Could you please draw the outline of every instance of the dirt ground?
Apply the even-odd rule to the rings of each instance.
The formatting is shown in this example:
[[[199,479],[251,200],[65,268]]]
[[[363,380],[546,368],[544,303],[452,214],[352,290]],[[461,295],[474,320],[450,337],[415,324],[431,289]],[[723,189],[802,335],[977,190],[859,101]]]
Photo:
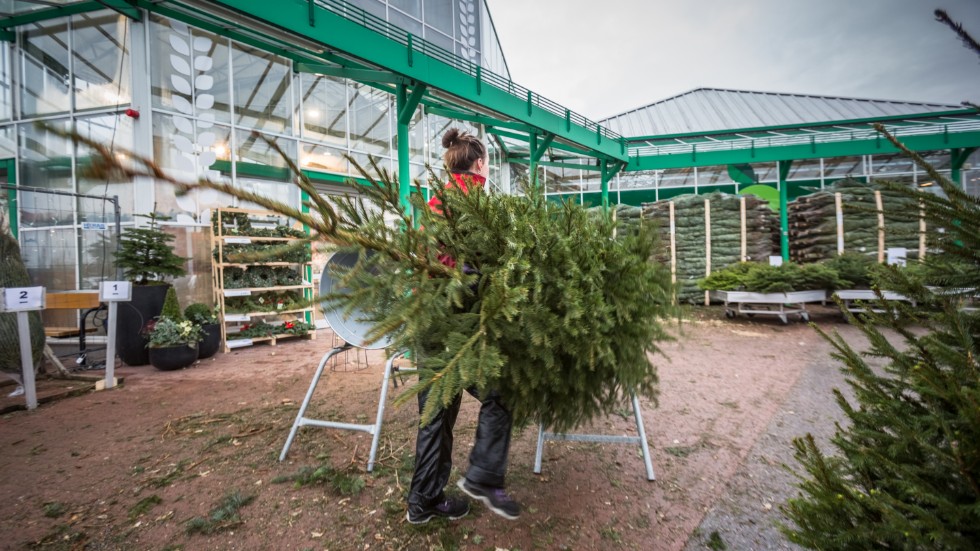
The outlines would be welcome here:
[[[417,413],[413,403],[387,409],[375,471],[366,472],[370,434],[313,427],[301,429],[284,463],[277,459],[320,357],[332,346],[328,331],[317,339],[240,349],[176,372],[160,372],[149,366],[117,368],[125,383],[116,389],[86,393],[47,403],[32,412],[21,411],[0,415],[0,544],[3,549],[284,549],[621,549],[672,550],[701,548],[700,524],[727,492],[755,446],[780,415],[801,375],[817,359],[826,364],[828,346],[805,324],[755,319],[725,320],[720,309],[699,310],[683,325],[678,341],[664,346],[669,358],[653,357],[659,368],[661,394],[658,406],[641,400],[657,480],[648,482],[638,446],[571,442],[547,442],[541,475],[533,474],[537,429],[529,426],[514,436],[508,475],[509,491],[525,508],[518,521],[505,521],[474,503],[470,516],[456,522],[434,521],[419,528],[405,522],[405,496],[411,475]],[[323,378],[306,417],[362,424],[374,420],[384,362],[382,352],[371,352],[359,367],[352,352]],[[475,429],[477,401],[465,397],[456,429],[455,465],[464,468]],[[619,414],[582,431],[615,435],[636,434],[631,412],[626,404]],[[840,325],[840,317],[827,312],[815,318],[820,324]]]

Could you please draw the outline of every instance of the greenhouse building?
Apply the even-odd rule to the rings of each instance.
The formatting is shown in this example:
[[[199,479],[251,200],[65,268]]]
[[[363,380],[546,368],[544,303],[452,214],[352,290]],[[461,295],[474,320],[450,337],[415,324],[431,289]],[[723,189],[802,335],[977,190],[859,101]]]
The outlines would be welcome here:
[[[140,215],[156,211],[170,217],[165,229],[176,236],[175,252],[191,259],[189,275],[176,282],[183,295],[208,302],[213,289],[211,215],[218,208],[247,207],[213,191],[198,191],[178,197],[170,183],[141,179],[96,178],[87,171],[92,149],[64,136],[70,130],[113,149],[125,164],[133,156],[149,159],[176,179],[218,178],[298,207],[303,200],[285,160],[268,143],[273,142],[327,195],[356,193],[360,175],[347,157],[375,172],[370,161],[404,181],[427,179],[427,166],[440,167],[440,136],[451,126],[466,127],[486,138],[491,153],[491,185],[501,193],[523,193],[520,183],[532,173],[546,195],[594,205],[651,203],[687,194],[774,192],[773,206],[828,187],[840,179],[905,181],[931,192],[935,183],[874,129],[879,122],[969,192],[980,195],[980,114],[955,105],[702,88],[596,122],[512,82],[486,0],[66,0],[0,2],[0,169],[6,177],[5,220],[19,240],[32,280],[52,290],[90,289],[115,275],[112,255],[120,229],[147,223]]]

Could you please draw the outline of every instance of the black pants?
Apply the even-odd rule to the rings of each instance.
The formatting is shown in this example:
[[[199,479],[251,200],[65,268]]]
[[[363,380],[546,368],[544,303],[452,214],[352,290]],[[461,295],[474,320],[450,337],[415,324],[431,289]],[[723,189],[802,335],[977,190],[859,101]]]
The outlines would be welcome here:
[[[409,504],[429,506],[443,498],[443,491],[449,480],[452,463],[453,430],[459,410],[462,396],[458,395],[450,405],[439,412],[429,424],[419,429],[416,447],[415,468],[408,500]],[[494,390],[481,403],[475,442],[470,454],[470,466],[465,476],[471,482],[482,485],[502,488],[504,484],[512,426],[512,416],[502,403],[499,394]],[[418,401],[419,413],[423,410],[428,395],[427,391],[419,394]],[[478,397],[474,390],[469,389],[471,395]]]

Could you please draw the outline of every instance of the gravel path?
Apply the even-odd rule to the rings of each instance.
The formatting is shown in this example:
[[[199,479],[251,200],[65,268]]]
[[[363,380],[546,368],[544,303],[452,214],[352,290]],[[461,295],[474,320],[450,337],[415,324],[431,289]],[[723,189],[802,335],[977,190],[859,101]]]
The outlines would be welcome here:
[[[685,551],[699,551],[705,549],[754,550],[802,549],[787,541],[778,530],[777,523],[786,521],[780,512],[780,506],[797,493],[795,477],[781,465],[799,468],[793,456],[792,439],[809,433],[813,434],[824,451],[829,451],[828,442],[834,431],[834,422],[843,420],[843,415],[832,394],[832,389],[849,390],[839,368],[840,364],[829,356],[831,346],[822,340],[819,349],[815,350],[780,411],[772,419],[729,484],[724,494],[708,512],[686,545]],[[836,323],[835,328],[853,345],[863,341],[862,335],[853,327]]]

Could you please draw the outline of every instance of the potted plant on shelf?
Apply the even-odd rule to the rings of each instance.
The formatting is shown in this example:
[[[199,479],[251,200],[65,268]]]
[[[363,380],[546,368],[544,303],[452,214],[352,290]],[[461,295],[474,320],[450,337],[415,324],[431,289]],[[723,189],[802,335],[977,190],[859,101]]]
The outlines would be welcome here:
[[[216,309],[208,306],[202,303],[193,303],[186,308],[184,312],[184,317],[202,330],[203,334],[203,338],[199,345],[199,350],[198,359],[204,359],[209,358],[218,352],[221,342],[221,329]]]
[[[137,216],[149,219],[149,226],[129,228],[121,236],[119,248],[114,254],[116,264],[123,272],[123,276],[133,283],[132,301],[120,307],[117,328],[116,349],[121,360],[128,365],[137,366],[149,363],[148,342],[143,327],[151,320],[155,319],[161,313],[169,285],[164,279],[180,277],[186,274],[186,259],[174,254],[171,244],[176,237],[159,229],[159,222],[170,219],[155,213]]]
[[[171,286],[167,292],[164,306],[159,317],[146,325],[144,332],[148,340],[148,355],[150,363],[159,370],[171,370],[180,369],[188,366],[198,359],[199,349],[199,344],[204,335],[202,329],[192,321],[184,318],[181,312],[175,292]]]

